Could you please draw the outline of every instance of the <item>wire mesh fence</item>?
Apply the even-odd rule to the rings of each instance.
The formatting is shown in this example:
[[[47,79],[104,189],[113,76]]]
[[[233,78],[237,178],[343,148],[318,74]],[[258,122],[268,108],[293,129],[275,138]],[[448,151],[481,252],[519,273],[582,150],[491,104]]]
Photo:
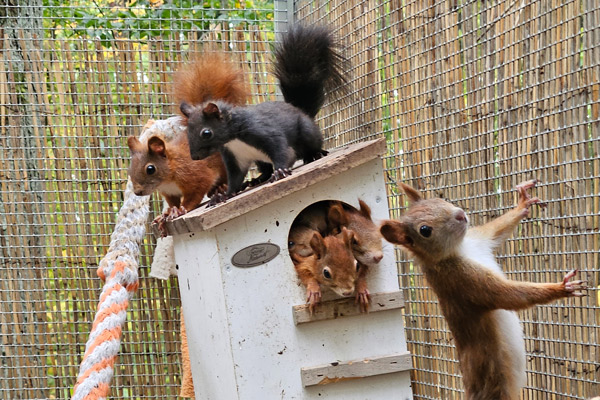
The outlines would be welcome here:
[[[198,7],[192,2],[167,3],[155,2],[61,2],[46,1],[13,6],[3,5],[1,18],[0,91],[1,100],[0,173],[2,177],[1,201],[0,304],[1,357],[0,366],[0,399],[70,399],[102,284],[95,274],[99,261],[106,252],[127,179],[128,153],[126,136],[139,134],[149,118],[163,119],[175,113],[169,84],[174,70],[191,54],[205,47],[220,48],[230,53],[245,69],[257,101],[271,98],[275,92],[274,79],[268,74],[270,51],[279,12],[270,1],[254,1],[252,9],[234,1],[214,1]],[[147,277],[155,240],[148,234],[142,251],[140,287],[128,313],[128,320],[111,394],[115,398],[175,398],[179,392],[180,371],[179,298],[176,280],[162,281]],[[155,211],[160,209],[159,201],[155,201]]]
[[[394,183],[405,180],[428,195],[450,199],[469,213],[474,223],[480,223],[510,208],[514,200],[513,186],[534,176],[542,181],[535,193],[549,205],[544,211],[535,211],[502,250],[499,258],[510,279],[553,282],[574,266],[591,285],[587,298],[559,302],[522,312],[528,356],[528,381],[524,399],[581,399],[600,394],[598,340],[600,315],[597,266],[600,259],[600,4],[597,0],[562,1],[339,1],[204,1],[68,2],[34,0],[21,5],[3,5],[0,15],[0,173],[2,177],[0,195],[0,399],[70,398],[101,285],[94,271],[107,248],[125,184],[128,159],[126,136],[138,135],[149,118],[164,118],[175,113],[169,86],[173,72],[189,54],[206,46],[224,48],[240,63],[253,87],[254,103],[275,97],[276,83],[270,71],[270,45],[291,19],[332,24],[346,47],[352,92],[340,102],[326,106],[318,117],[329,148],[384,135],[390,149],[385,161],[392,217],[400,215],[405,204]],[[111,393],[112,398],[175,398],[179,389],[179,298],[176,280],[160,281],[147,276],[155,239],[149,234],[142,250],[140,288],[131,307]],[[435,299],[417,268],[398,252],[400,282],[405,291],[407,338],[414,357],[413,391],[419,399],[461,399],[460,374],[450,336]]]
[[[544,211],[534,211],[500,252],[500,263],[511,279],[541,282],[558,281],[565,272],[576,266],[590,285],[588,297],[540,306],[521,313],[526,337],[528,380],[524,399],[554,399],[587,398],[599,394],[598,316],[598,281],[600,202],[600,99],[598,89],[600,74],[600,3],[596,1],[387,1],[298,1],[297,16],[306,21],[326,21],[336,26],[348,45],[355,95],[344,112],[322,112],[328,135],[336,144],[371,136],[386,135],[390,152],[385,159],[392,217],[402,214],[406,200],[398,193],[395,182],[404,181],[422,190],[427,196],[447,198],[467,211],[476,225],[509,210],[515,200],[514,185],[534,177],[542,181],[535,193],[549,205]],[[413,389],[416,399],[453,399],[462,397],[460,373],[450,335],[435,298],[419,270],[399,252],[399,273],[408,303],[405,318],[409,348],[414,356]]]

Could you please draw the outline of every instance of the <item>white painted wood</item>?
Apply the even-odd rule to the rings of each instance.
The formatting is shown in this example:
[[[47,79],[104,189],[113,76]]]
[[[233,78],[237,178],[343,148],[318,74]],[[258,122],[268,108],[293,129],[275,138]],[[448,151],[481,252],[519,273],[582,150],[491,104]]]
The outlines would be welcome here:
[[[179,275],[180,292],[184,297],[182,301],[190,354],[196,399],[237,399],[237,393],[235,381],[234,361],[230,343],[228,339],[228,311],[224,292],[215,286],[215,283],[223,281],[223,270],[215,263],[219,258],[218,242],[212,232],[204,232],[204,240],[192,240],[187,243],[194,242],[193,250],[186,253],[185,264],[177,264],[186,272]],[[176,261],[179,262],[178,251],[178,241],[174,240],[175,247]],[[189,234],[193,239],[195,235]]]
[[[253,400],[258,399],[412,399],[409,372],[401,372],[306,388],[302,385],[300,367],[324,364],[337,360],[350,360],[407,352],[401,309],[365,314],[339,319],[322,321],[295,326],[291,306],[304,304],[306,291],[299,284],[287,250],[287,237],[293,219],[307,206],[320,200],[337,199],[358,207],[358,197],[371,206],[373,219],[389,218],[381,160],[377,157],[349,170],[311,185],[302,190],[275,200],[205,231],[174,235],[175,254],[179,270],[180,287],[192,363],[192,369],[197,399]],[[369,289],[372,293],[399,291],[393,246],[385,242],[384,257],[378,268],[372,268],[368,277]],[[231,257],[243,247],[264,242],[277,244],[282,252],[267,263],[253,268],[239,268],[232,265]],[[324,300],[336,297],[333,293],[323,292]]]

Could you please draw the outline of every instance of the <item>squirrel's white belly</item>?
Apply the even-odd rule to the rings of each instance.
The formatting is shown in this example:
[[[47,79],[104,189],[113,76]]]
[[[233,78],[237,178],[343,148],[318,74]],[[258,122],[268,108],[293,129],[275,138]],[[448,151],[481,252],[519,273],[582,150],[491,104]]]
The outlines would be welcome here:
[[[265,153],[254,147],[238,139],[235,139],[225,144],[225,147],[234,154],[239,167],[243,170],[248,168],[253,162],[258,161],[272,163],[272,160]]]
[[[513,376],[512,380],[518,388],[522,388],[526,383],[526,359],[525,346],[522,327],[516,313],[517,312],[500,309],[492,311],[492,315],[496,321],[500,343],[500,351],[504,359],[510,360],[511,367],[510,372]]]
[[[170,183],[162,184],[157,188],[160,192],[170,196],[182,196],[183,194],[181,190],[178,185],[173,182],[168,182]]]
[[[525,345],[523,337],[523,331],[517,315],[514,311],[500,309],[492,311],[492,315],[496,321],[500,342],[500,350],[502,357],[511,361],[511,372],[513,376],[512,382],[521,389],[526,384],[526,372],[525,374],[526,360]],[[504,276],[504,274],[496,260],[492,248],[492,244],[489,240],[481,239],[475,236],[466,235],[461,246],[461,255],[474,261],[483,267],[490,270],[496,274]]]

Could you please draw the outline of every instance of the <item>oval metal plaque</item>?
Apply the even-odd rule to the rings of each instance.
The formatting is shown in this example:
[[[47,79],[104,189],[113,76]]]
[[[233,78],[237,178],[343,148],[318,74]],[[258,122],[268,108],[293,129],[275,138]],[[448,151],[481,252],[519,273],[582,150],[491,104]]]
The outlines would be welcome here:
[[[232,264],[237,267],[244,268],[254,267],[268,262],[275,258],[280,253],[280,248],[276,244],[270,243],[259,243],[247,247],[240,250],[234,254],[231,260]]]

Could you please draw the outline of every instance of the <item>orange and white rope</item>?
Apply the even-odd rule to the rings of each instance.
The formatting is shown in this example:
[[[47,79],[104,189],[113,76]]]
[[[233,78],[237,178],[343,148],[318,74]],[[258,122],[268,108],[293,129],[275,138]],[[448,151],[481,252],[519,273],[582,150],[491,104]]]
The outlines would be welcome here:
[[[72,400],[96,400],[105,399],[108,395],[111,381],[114,371],[114,365],[118,355],[122,334],[122,328],[126,320],[126,312],[131,298],[138,287],[138,266],[139,246],[145,234],[145,226],[149,211],[149,196],[138,197],[133,193],[132,184],[128,180],[124,203],[120,211],[107,254],[101,261],[97,271],[98,276],[105,282],[103,288],[79,373],[73,393]]]

